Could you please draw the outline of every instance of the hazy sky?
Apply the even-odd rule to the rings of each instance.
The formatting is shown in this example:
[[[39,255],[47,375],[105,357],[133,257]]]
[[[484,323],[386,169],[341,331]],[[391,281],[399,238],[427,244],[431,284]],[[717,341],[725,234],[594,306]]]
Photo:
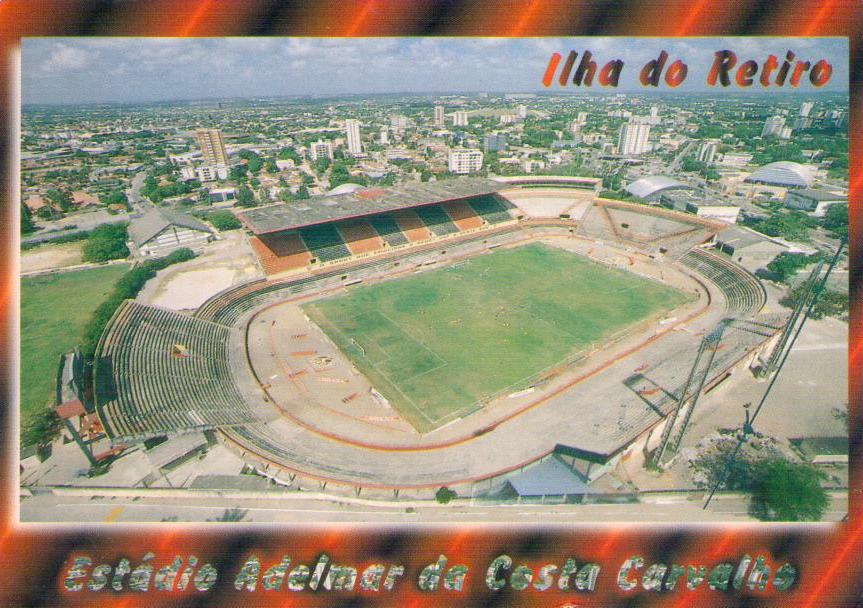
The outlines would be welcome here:
[[[146,102],[159,100],[320,94],[411,92],[533,91],[542,89],[540,81],[551,53],[590,50],[599,65],[616,58],[624,61],[619,91],[649,91],[638,84],[638,72],[645,63],[666,49],[670,62],[679,57],[688,65],[688,78],[676,91],[706,91],[705,79],[715,51],[729,49],[737,53],[739,62],[752,58],[761,64],[771,52],[782,61],[787,50],[812,63],[824,58],[834,66],[831,81],[820,90],[846,91],[848,87],[848,44],[845,38],[705,38],[677,39],[631,38],[371,38],[365,39],[255,38],[205,39],[174,38],[26,38],[22,45],[22,103]],[[805,76],[797,91],[808,94],[815,90]],[[591,90],[614,91],[594,84]],[[752,91],[764,90],[756,83]],[[551,90],[563,90],[555,84]]]

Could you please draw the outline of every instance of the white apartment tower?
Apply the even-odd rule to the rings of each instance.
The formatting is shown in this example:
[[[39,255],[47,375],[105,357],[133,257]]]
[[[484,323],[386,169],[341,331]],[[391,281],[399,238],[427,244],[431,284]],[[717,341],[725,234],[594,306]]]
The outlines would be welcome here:
[[[440,105],[434,106],[434,124],[437,126],[444,126],[444,107]]]
[[[482,168],[483,158],[483,152],[476,149],[453,149],[449,151],[448,168],[452,173],[461,174],[466,174],[476,172]]]
[[[715,159],[718,147],[718,143],[715,141],[705,141],[700,146],[698,154],[698,162],[713,163]]]
[[[328,141],[319,140],[311,144],[310,147],[310,155],[312,160],[316,161],[321,158],[333,159],[333,152],[332,143]]]
[[[780,136],[785,125],[785,117],[779,115],[775,115],[766,119],[761,135],[762,137],[769,136]]]
[[[469,122],[468,116],[468,112],[464,111],[456,111],[454,113],[453,126],[468,126]]]
[[[360,137],[360,124],[358,120],[352,119],[346,119],[345,124],[346,134],[348,151],[352,154],[356,155],[362,153],[362,147]]]
[[[619,133],[618,144],[618,154],[623,155],[639,155],[645,153],[648,149],[648,139],[650,131],[650,125],[639,123],[628,123],[621,126]]]
[[[207,165],[228,165],[228,157],[220,131],[216,129],[196,129],[195,136],[201,150],[202,161]]]

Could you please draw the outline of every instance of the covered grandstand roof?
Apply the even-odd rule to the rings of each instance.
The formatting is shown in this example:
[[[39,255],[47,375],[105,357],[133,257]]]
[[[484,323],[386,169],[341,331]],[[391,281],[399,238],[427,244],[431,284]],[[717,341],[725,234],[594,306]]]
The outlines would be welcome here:
[[[493,193],[505,188],[505,184],[482,178],[471,178],[466,177],[434,182],[412,182],[389,188],[366,188],[342,194],[318,196],[297,203],[273,205],[240,213],[240,218],[254,234],[263,234],[402,209],[438,203],[451,200]]]
[[[798,163],[787,161],[778,161],[762,166],[747,177],[744,181],[752,183],[761,183],[773,185],[796,187],[807,187],[811,185],[813,177],[811,168]]]
[[[627,185],[624,189],[631,194],[639,198],[644,199],[657,196],[662,192],[674,189],[693,189],[691,186],[669,177],[665,176],[648,176],[639,179]]]
[[[132,221],[128,230],[129,237],[137,246],[141,246],[160,233],[166,228],[172,225],[205,232],[212,232],[211,228],[206,224],[193,216],[167,209],[156,208],[147,212],[142,216]]]
[[[591,488],[585,483],[571,470],[562,462],[554,457],[552,457],[507,479],[515,491],[521,496],[560,496],[572,494],[576,495],[592,493]]]

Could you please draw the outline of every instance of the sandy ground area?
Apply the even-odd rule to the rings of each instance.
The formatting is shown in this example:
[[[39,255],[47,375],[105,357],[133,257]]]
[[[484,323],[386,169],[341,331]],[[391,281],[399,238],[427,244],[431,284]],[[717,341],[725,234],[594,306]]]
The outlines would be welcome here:
[[[222,234],[222,240],[211,244],[193,260],[166,268],[147,284],[138,296],[137,301],[176,310],[196,309],[206,300],[217,293],[232,286],[262,276],[256,264],[251,249],[239,230]]]
[[[21,274],[74,266],[82,263],[82,253],[83,241],[53,245],[44,245],[21,253]]]

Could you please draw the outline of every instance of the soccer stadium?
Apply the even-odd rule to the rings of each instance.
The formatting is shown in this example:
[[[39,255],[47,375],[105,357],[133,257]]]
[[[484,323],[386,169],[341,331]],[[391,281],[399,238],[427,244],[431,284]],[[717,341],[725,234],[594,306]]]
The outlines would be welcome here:
[[[725,225],[658,207],[597,198],[598,180],[561,177],[461,178],[387,188],[358,188],[291,204],[275,204],[239,214],[263,277],[219,292],[190,314],[127,300],[115,313],[99,342],[94,367],[94,403],[101,424],[115,447],[208,430],[256,472],[283,487],[378,497],[430,497],[443,486],[463,496],[492,495],[505,489],[542,485],[550,467],[565,466],[573,481],[560,493],[590,495],[591,484],[622,459],[671,457],[700,398],[738,371],[757,365],[782,328],[782,318],[762,312],[767,295],[758,279],[710,246]]]

